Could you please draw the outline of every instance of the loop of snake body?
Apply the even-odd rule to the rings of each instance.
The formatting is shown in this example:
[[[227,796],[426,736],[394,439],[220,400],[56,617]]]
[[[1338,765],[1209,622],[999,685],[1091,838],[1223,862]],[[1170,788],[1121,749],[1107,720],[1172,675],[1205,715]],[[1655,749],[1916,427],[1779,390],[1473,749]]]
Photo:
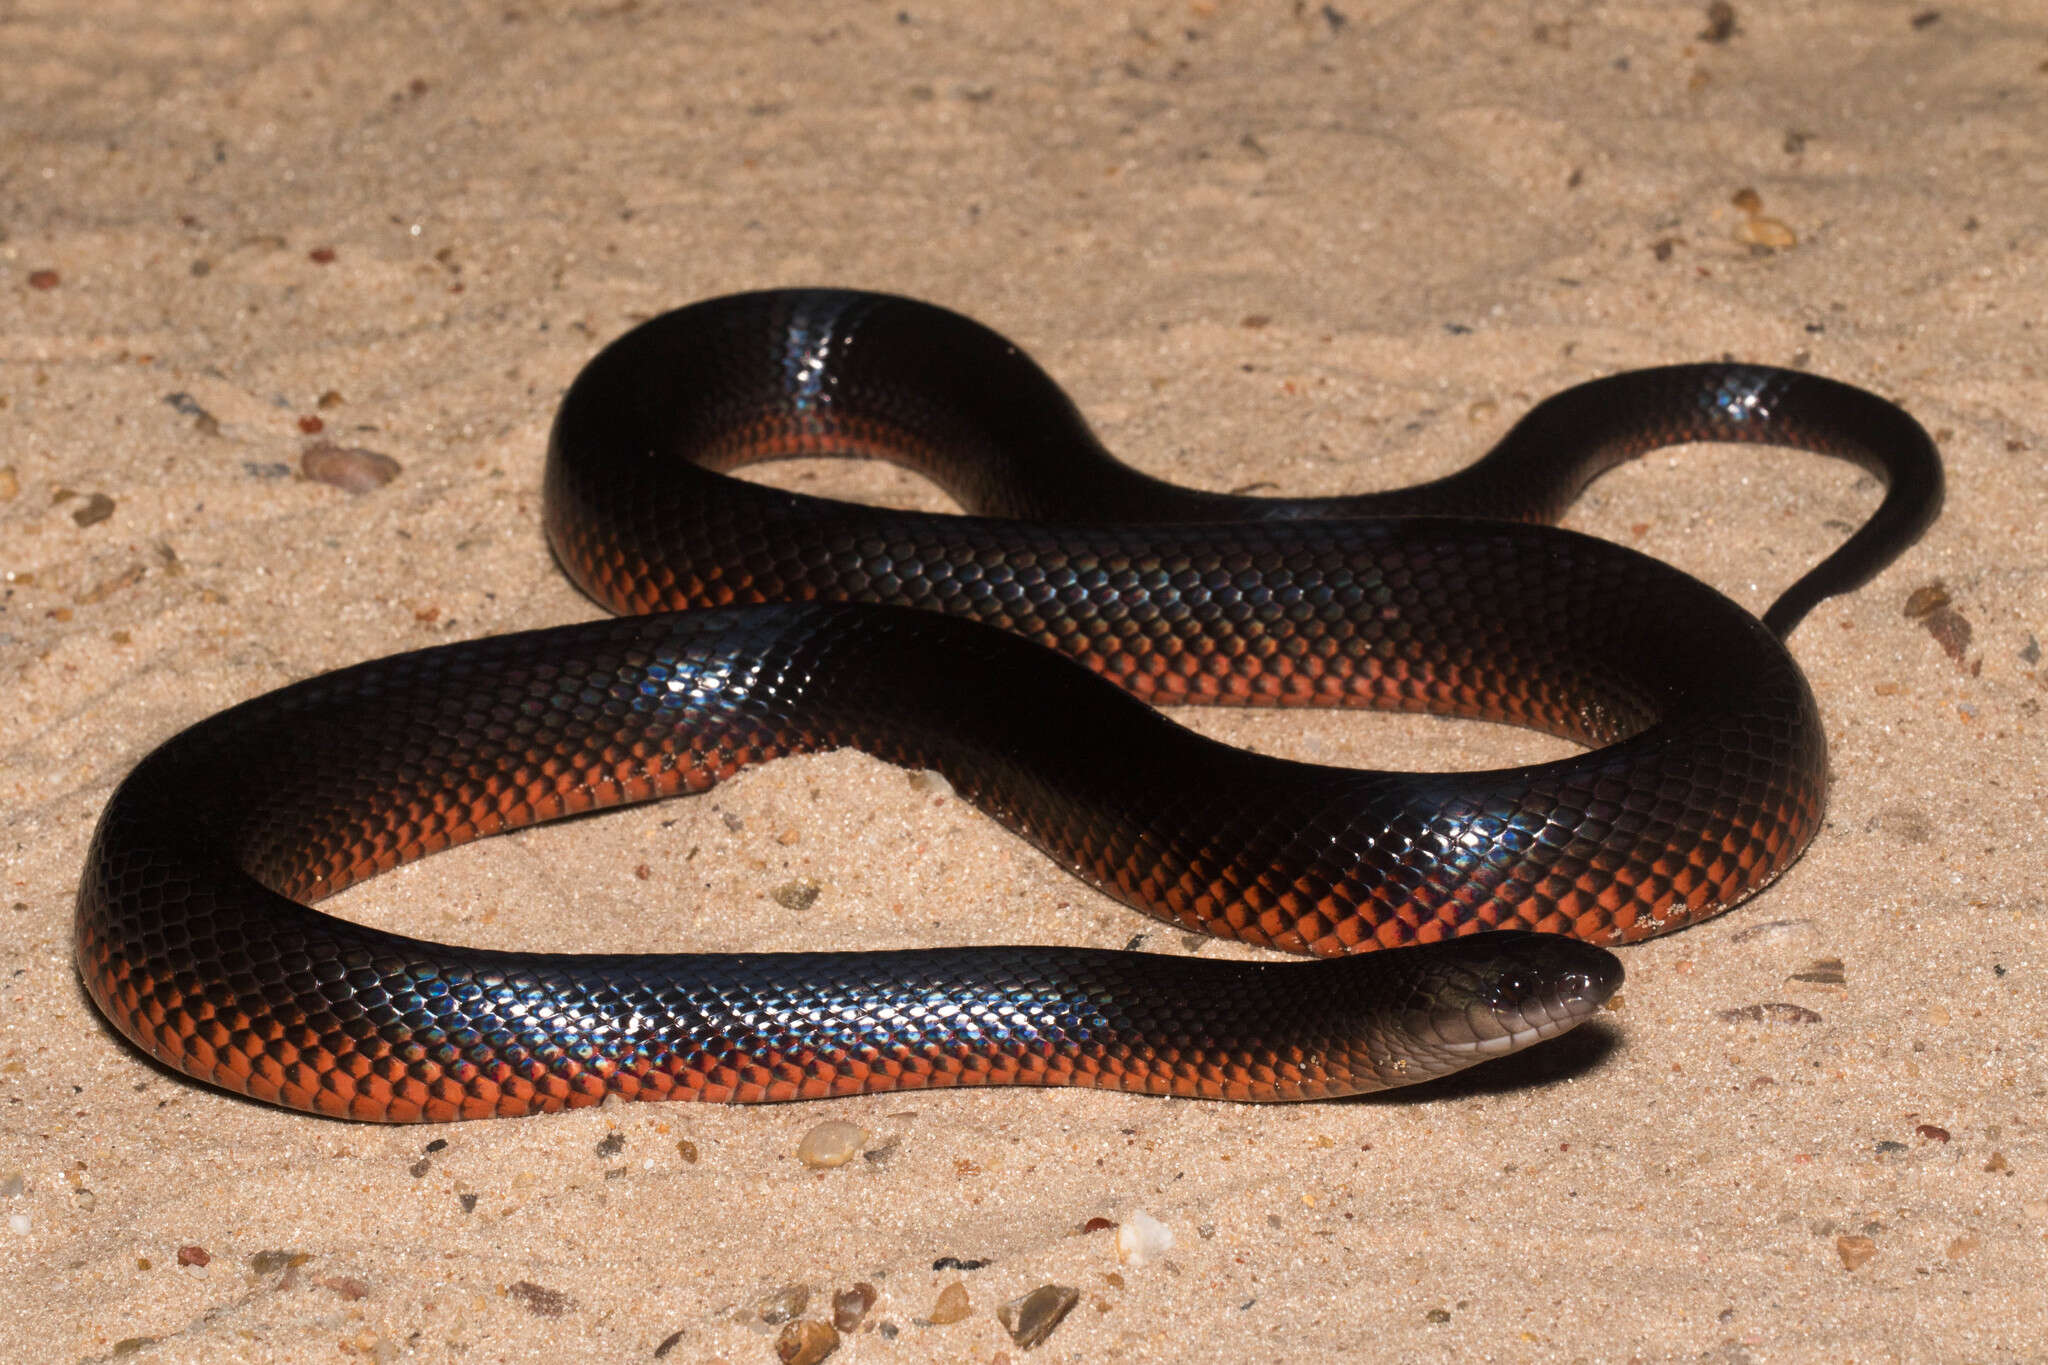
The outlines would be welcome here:
[[[1243,1100],[1317,1099],[1422,1080],[1565,1031],[1608,999],[1622,972],[1606,948],[1713,916],[1776,879],[1814,835],[1824,804],[1825,744],[1813,697],[1781,640],[1814,603],[1866,581],[1920,533],[1939,509],[1941,464],[1921,426],[1873,394],[1801,373],[1741,364],[1686,365],[1601,378],[1540,403],[1484,460],[1435,484],[1344,498],[1254,498],[1180,489],[1110,458],[1060,389],[1017,348],[968,318],[908,299],[836,290],[782,290],[711,300],[653,319],[611,344],[577,377],[558,412],[545,471],[545,525],[560,564],[618,619],[469,641],[376,660],[262,695],[170,738],[117,787],[91,844],[76,911],[76,964],[98,1008],[147,1054],[193,1077],[269,1102],[358,1120],[413,1121],[524,1114],[623,1098],[761,1101],[947,1085],[1066,1084]],[[353,882],[450,845],[601,807],[702,790],[752,762],[843,746],[944,775],[963,796],[1111,896],[1179,926],[1328,959],[1307,964],[1234,962],[1066,947],[946,948],[844,953],[581,955],[446,946],[361,927],[310,907]],[[1691,441],[1773,442],[1851,459],[1887,484],[1873,518],[1758,620],[1698,581],[1623,547],[1544,525],[1601,472],[1652,447]],[[1357,771],[1280,761],[1198,738],[1149,704],[1204,703],[1418,709],[1530,725],[1589,745],[1583,755],[1500,771],[1433,774]],[[808,455],[879,457],[921,469],[970,515],[891,512],[783,492],[726,476],[749,461]]]

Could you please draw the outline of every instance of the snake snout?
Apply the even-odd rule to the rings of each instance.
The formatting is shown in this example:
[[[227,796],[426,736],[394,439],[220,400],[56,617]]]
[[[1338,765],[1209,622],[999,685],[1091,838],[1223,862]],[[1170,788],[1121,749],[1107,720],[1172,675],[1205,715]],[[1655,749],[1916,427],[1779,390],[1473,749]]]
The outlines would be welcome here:
[[[1433,1041],[1463,1064],[1514,1051],[1563,1034],[1592,1016],[1621,986],[1624,974],[1620,960],[1607,950],[1559,935],[1515,931],[1482,934],[1458,941],[1463,949],[1457,960],[1447,963],[1429,1019]]]

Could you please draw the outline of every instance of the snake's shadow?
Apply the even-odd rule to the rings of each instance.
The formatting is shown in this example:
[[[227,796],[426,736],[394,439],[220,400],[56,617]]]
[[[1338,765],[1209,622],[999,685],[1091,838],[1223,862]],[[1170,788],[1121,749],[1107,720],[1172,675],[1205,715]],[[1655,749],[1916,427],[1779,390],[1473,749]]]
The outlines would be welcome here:
[[[1603,1065],[1623,1044],[1622,1030],[1604,1020],[1593,1020],[1554,1040],[1428,1082],[1337,1100],[1338,1104],[1374,1106],[1403,1106],[1434,1103],[1533,1089],[1586,1075]]]

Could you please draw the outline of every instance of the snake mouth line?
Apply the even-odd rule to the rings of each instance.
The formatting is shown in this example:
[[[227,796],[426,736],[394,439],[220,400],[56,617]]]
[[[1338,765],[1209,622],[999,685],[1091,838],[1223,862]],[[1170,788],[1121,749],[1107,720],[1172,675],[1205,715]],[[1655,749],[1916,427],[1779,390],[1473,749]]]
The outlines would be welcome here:
[[[1438,1022],[1438,1041],[1447,1053],[1470,1061],[1504,1055],[1560,1036],[1595,1016],[1620,989],[1625,975],[1621,963],[1610,952],[1575,942],[1549,942],[1546,937],[1538,949],[1544,961],[1525,972],[1507,972],[1464,1009],[1452,1012]]]

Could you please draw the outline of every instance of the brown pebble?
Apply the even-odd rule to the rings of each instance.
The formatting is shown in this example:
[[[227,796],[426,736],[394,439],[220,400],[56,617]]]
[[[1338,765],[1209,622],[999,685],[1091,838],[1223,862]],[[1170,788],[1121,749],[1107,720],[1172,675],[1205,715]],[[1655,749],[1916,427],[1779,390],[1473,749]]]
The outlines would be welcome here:
[[[0,466],[0,503],[11,501],[19,494],[20,488],[19,478],[14,465]]]
[[[841,1333],[850,1333],[857,1329],[877,1300],[878,1294],[874,1286],[866,1282],[858,1282],[851,1287],[834,1294],[832,1302],[832,1323]]]
[[[832,1355],[840,1344],[840,1335],[830,1324],[809,1320],[789,1322],[779,1334],[776,1345],[777,1358],[785,1365],[814,1365]]]
[[[1924,1140],[1941,1143],[1946,1143],[1950,1141],[1952,1136],[1949,1131],[1933,1124],[1922,1123],[1916,1126],[1915,1133]]]
[[[210,1262],[211,1256],[204,1248],[195,1244],[180,1246],[177,1251],[177,1263],[181,1266],[191,1266],[206,1267]]]
[[[1950,592],[1942,581],[1936,580],[1912,591],[1902,607],[1903,615],[1920,622],[1953,661],[1962,663],[1973,634],[1971,623],[1951,604]]]
[[[1067,1315],[1080,1298],[1078,1288],[1049,1283],[997,1308],[997,1319],[1020,1347],[1028,1351],[1041,1344]]]
[[[1733,232],[1734,239],[1744,244],[1782,250],[1794,247],[1798,242],[1796,232],[1781,220],[1769,216],[1752,215],[1739,222]]]
[[[1739,210],[1748,215],[1753,215],[1761,212],[1763,204],[1760,196],[1754,188],[1745,187],[1735,192],[1731,197],[1731,204]]]
[[[1853,1272],[1873,1260],[1877,1250],[1875,1242],[1868,1236],[1844,1234],[1836,1238],[1836,1250],[1845,1270]]]
[[[782,884],[772,889],[769,894],[774,901],[786,909],[799,912],[809,909],[818,899],[822,889],[818,882],[809,878],[798,878]]]
[[[59,272],[53,269],[38,269],[28,273],[27,282],[30,287],[40,291],[54,290],[62,282]]]
[[[329,410],[342,404],[344,400],[342,395],[338,390],[328,389],[321,394],[317,400],[316,405],[320,410]]]
[[[260,1277],[305,1265],[312,1259],[310,1254],[286,1249],[270,1249],[253,1254],[249,1259],[251,1273]]]
[[[106,520],[112,515],[116,507],[115,501],[105,493],[96,492],[89,495],[84,503],[71,512],[72,519],[81,528],[90,526]]]
[[[297,422],[298,427],[301,432],[308,435],[317,434],[324,430],[324,421],[316,415],[309,414],[299,418]]]
[[[1117,1225],[1113,1220],[1100,1216],[1095,1216],[1087,1220],[1082,1226],[1080,1230],[1083,1235],[1104,1231],[1113,1230]]]
[[[2002,1152],[1994,1151],[1981,1169],[1988,1173],[2002,1173],[2010,1170],[2009,1165]]]
[[[561,1316],[575,1305],[573,1298],[564,1292],[550,1289],[530,1281],[522,1280],[509,1285],[507,1293],[533,1315],[552,1318]]]
[[[971,1302],[963,1283],[956,1281],[943,1288],[926,1320],[935,1325],[947,1325],[965,1319],[971,1313]]]
[[[656,1346],[652,1354],[655,1359],[662,1359],[667,1357],[684,1338],[686,1334],[686,1329],[679,1329],[672,1333]]]
[[[681,1158],[685,1163],[694,1164],[699,1160],[699,1154],[697,1146],[691,1140],[683,1139],[676,1143],[677,1150]]]
[[[1945,584],[1939,579],[1911,591],[1902,607],[1902,613],[1911,619],[1921,619],[1938,609],[1949,605],[1951,599]]]
[[[402,466],[390,456],[369,449],[342,447],[323,441],[309,446],[302,452],[300,464],[302,474],[309,480],[325,483],[358,495],[370,492],[391,482],[402,470]]]
[[[1844,985],[1846,980],[1844,962],[1838,958],[1823,958],[1812,961],[1800,971],[1791,975],[1789,979],[1793,981],[1815,984]]]
[[[370,1292],[367,1283],[357,1278],[336,1275],[319,1277],[315,1283],[336,1293],[346,1301],[357,1301],[367,1296]]]
[[[1727,43],[1738,31],[1736,12],[1730,0],[1714,0],[1705,7],[1706,27],[1697,35],[1701,40],[1713,44]]]
[[[307,256],[312,262],[323,265],[333,263],[337,258],[337,251],[332,246],[323,246],[312,249]]]

